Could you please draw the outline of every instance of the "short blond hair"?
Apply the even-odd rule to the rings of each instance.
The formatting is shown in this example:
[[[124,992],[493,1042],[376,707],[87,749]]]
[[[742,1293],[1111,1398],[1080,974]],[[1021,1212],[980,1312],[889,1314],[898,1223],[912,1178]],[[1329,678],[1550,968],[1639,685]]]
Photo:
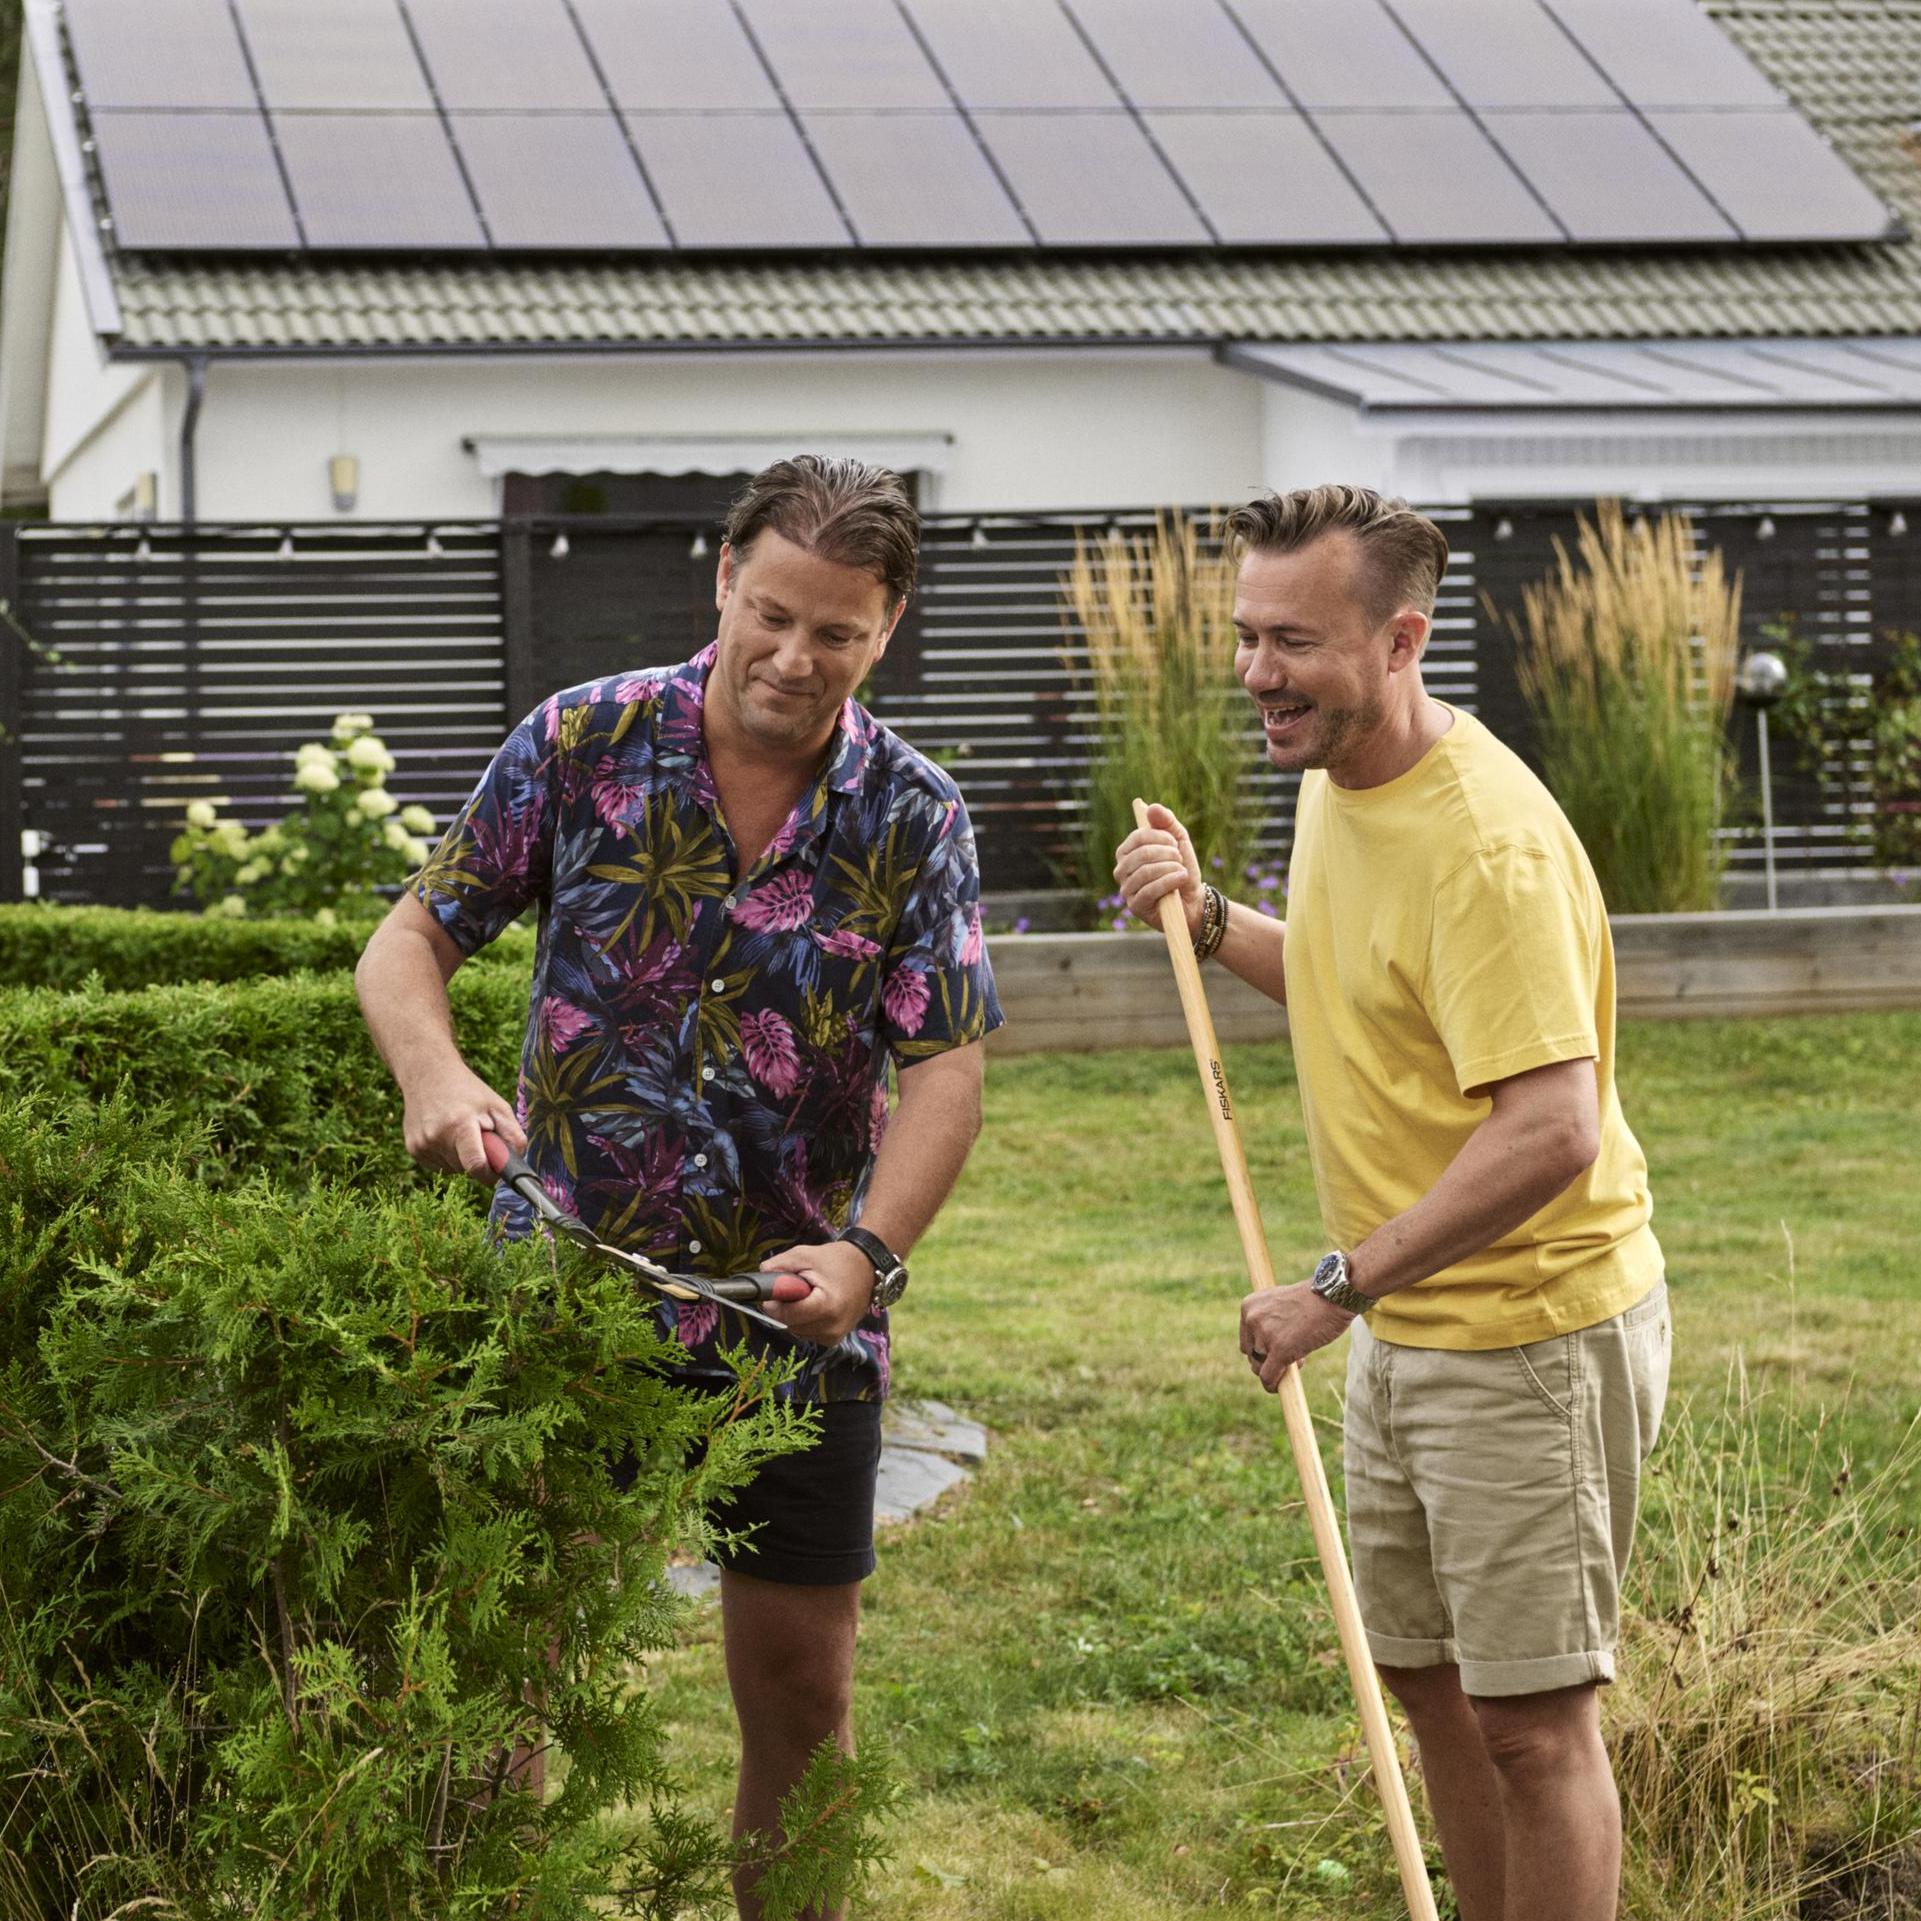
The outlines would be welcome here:
[[[1351,534],[1359,547],[1365,573],[1370,615],[1383,622],[1405,605],[1431,616],[1451,550],[1441,527],[1399,498],[1390,498],[1363,487],[1332,483],[1283,493],[1270,493],[1235,510],[1226,521],[1226,533],[1237,560],[1252,552],[1293,552],[1334,531]]]

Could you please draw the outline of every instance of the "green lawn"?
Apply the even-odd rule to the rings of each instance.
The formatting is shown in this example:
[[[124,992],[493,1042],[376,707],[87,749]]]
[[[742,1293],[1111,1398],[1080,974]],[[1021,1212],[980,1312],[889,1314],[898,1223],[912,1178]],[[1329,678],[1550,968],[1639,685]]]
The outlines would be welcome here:
[[[895,1921],[1242,1913],[1381,1918],[1400,1912],[1372,1791],[1356,1780],[1360,1743],[1276,1405],[1252,1384],[1235,1348],[1239,1255],[1190,1056],[1171,1052],[1010,1060],[991,1069],[988,1124],[961,1189],[917,1257],[915,1289],[898,1317],[897,1392],[943,1399],[989,1424],[994,1447],[978,1480],[940,1511],[883,1541],[881,1571],[868,1585],[859,1695],[862,1741],[889,1749],[901,1787],[891,1863],[859,1911]],[[1916,1414],[1921,1343],[1921,1194],[1916,1147],[1921,1015],[1636,1026],[1623,1036],[1620,1078],[1627,1115],[1649,1153],[1678,1326],[1672,1432],[1711,1450],[1737,1363],[1762,1403],[1752,1431],[1829,1416],[1813,1468],[1770,1439],[1774,1469],[1826,1499],[1871,1482]],[[1228,1062],[1279,1271],[1301,1275],[1321,1248],[1289,1058],[1282,1048],[1239,1049]],[[732,1744],[714,1622],[656,1675],[704,1797],[728,1801]],[[1921,1512],[1921,1474],[1906,1453],[1892,1495],[1846,1552],[1910,1606],[1921,1595],[1911,1523]],[[1338,1347],[1311,1365],[1308,1380],[1338,1490]],[[1850,1725],[1868,1757],[1867,1796],[1890,1794],[1871,1762],[1899,1735],[1872,1700]],[[1784,1803],[1777,1848],[1797,1848]],[[1631,1901],[1645,1921],[1682,1910]],[[1701,1914],[1767,1912],[1736,1901]]]

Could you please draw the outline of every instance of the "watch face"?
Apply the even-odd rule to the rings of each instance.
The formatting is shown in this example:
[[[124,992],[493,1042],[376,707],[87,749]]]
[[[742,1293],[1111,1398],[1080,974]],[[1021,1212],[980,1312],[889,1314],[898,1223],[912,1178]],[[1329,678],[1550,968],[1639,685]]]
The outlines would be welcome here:
[[[1321,1259],[1313,1274],[1311,1284],[1316,1290],[1325,1288],[1345,1278],[1345,1258],[1338,1252],[1330,1252]]]

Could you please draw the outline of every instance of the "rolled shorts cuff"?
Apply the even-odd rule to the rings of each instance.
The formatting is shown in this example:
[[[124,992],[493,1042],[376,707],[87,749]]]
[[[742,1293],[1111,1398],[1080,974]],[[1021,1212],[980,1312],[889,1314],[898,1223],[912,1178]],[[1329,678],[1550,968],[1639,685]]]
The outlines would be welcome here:
[[[1463,1658],[1459,1663],[1461,1689],[1471,1697],[1494,1698],[1544,1693],[1589,1684],[1611,1684],[1615,1678],[1615,1659],[1612,1650],[1588,1650],[1580,1652],[1509,1661],[1477,1661]]]
[[[1459,1658],[1453,1640],[1397,1637],[1365,1630],[1371,1656],[1377,1665],[1410,1669],[1435,1667],[1453,1663]]]

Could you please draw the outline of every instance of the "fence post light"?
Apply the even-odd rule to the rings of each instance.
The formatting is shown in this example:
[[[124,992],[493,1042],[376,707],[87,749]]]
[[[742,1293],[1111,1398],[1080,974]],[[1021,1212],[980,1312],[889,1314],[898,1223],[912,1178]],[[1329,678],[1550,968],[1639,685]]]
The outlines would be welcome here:
[[[1735,683],[1738,696],[1756,712],[1758,757],[1763,811],[1763,835],[1767,910],[1771,913],[1779,911],[1775,854],[1775,833],[1771,795],[1770,744],[1767,713],[1785,692],[1789,676],[1785,663],[1775,653],[1759,651],[1748,654],[1739,665]]]
[[[357,503],[359,487],[359,462],[356,456],[349,454],[338,454],[330,458],[328,468],[333,507],[337,512],[346,513],[353,511]]]

